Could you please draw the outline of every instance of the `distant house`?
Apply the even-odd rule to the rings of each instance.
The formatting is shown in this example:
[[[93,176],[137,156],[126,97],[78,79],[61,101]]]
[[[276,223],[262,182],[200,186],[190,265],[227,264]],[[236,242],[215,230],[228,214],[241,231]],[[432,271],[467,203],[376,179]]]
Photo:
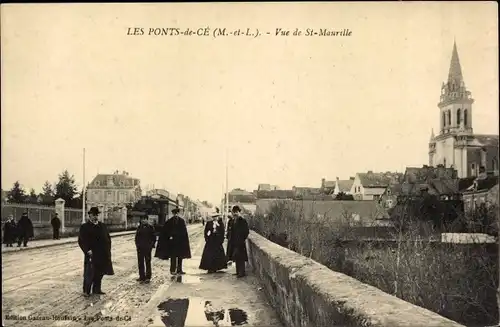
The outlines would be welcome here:
[[[258,187],[257,191],[270,191],[279,190],[279,187],[277,185],[265,184],[259,184]]]
[[[260,190],[262,191],[257,191],[257,199],[293,199],[295,194],[292,190],[280,190],[268,191]]]
[[[3,190],[1,190],[1,203],[4,204],[8,202],[8,192]]]
[[[321,188],[307,187],[299,187],[293,186],[292,189],[293,192],[295,197],[302,197],[306,196],[322,195]]]
[[[130,177],[128,172],[120,172],[116,171],[112,174],[98,174],[91,182],[88,186],[86,192],[86,197],[87,207],[100,207],[104,218],[108,218],[108,214],[115,213],[119,208],[123,208],[128,205],[132,205],[136,203],[141,199],[142,193],[140,185],[140,180],[136,178]]]
[[[334,181],[328,181],[324,178],[322,178],[321,185],[321,192],[324,194],[333,194],[335,189],[336,182]]]
[[[439,199],[444,201],[449,200],[460,200],[459,183],[456,172],[453,168],[444,168],[443,166],[435,167],[424,166],[420,168],[412,167],[408,167],[400,181],[401,183],[389,185],[381,196],[379,202],[383,207],[389,209],[395,207],[398,201],[402,199],[416,198],[422,196],[424,193],[435,196]]]
[[[253,192],[249,192],[245,190],[239,189],[233,189],[233,190],[229,192],[228,197],[229,202],[231,203],[235,202],[240,203],[245,203],[254,204],[256,200],[256,196]]]
[[[336,195],[340,193],[345,193],[343,194],[349,195],[351,194],[351,190],[354,183],[355,177],[350,177],[350,179],[346,180],[340,180],[337,176],[335,183],[334,190],[333,194]]]
[[[366,172],[368,173],[357,173],[352,184],[350,192],[353,196],[355,200],[374,200],[378,201],[389,185],[393,184],[397,184],[402,177],[402,173],[394,173],[390,172],[382,173],[375,173],[371,171]]]
[[[474,179],[470,186],[462,190],[462,195],[464,203],[464,210],[467,212],[476,208],[484,204],[486,207],[494,205],[498,205],[499,176],[488,176],[484,174],[482,176],[480,173],[480,176]]]

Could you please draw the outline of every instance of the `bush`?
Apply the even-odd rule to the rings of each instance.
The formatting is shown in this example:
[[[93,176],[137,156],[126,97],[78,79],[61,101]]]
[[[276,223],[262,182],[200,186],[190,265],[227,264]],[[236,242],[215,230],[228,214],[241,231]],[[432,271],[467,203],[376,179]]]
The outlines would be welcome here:
[[[498,320],[496,298],[498,283],[498,250],[496,244],[461,244],[443,243],[427,236],[441,232],[433,220],[422,221],[407,211],[400,217],[398,228],[392,229],[392,236],[384,241],[362,240],[355,231],[360,229],[350,227],[350,215],[347,211],[338,217],[326,217],[313,211],[306,217],[301,201],[277,201],[265,215],[257,215],[249,219],[249,224],[252,229],[274,242],[315,260],[334,270],[344,273],[402,299],[430,310],[463,324],[474,325],[495,324]],[[492,217],[484,218],[484,212],[480,221],[487,220],[491,226]],[[496,213],[493,208],[489,214]]]

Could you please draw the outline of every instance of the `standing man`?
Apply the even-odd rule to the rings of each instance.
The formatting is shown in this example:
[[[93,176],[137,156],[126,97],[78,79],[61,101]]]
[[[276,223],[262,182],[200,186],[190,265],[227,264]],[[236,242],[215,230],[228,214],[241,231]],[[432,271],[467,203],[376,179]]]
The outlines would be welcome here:
[[[18,222],[18,247],[20,247],[22,242],[25,248],[26,246],[27,248],[28,241],[32,238],[34,237],[34,231],[32,221],[28,218],[28,213],[24,212],[22,216]]]
[[[139,277],[136,281],[149,283],[151,279],[152,275],[151,264],[151,259],[152,249],[156,241],[156,237],[154,227],[150,225],[147,216],[142,216],[139,227],[137,229],[135,237],[135,242],[137,250]]]
[[[234,222],[233,216],[230,213],[228,217],[227,228],[226,236],[227,240],[227,250],[226,248],[227,260],[228,264],[232,263],[231,262],[232,246],[232,240],[231,238],[232,234],[232,230]]]
[[[61,222],[59,218],[58,217],[58,213],[55,213],[54,217],[52,218],[51,223],[53,230],[53,238],[54,240],[58,240],[60,239],[59,234],[59,230],[61,226]]]
[[[188,234],[185,221],[178,215],[180,211],[178,208],[172,210],[173,217],[167,220],[160,231],[158,242],[154,256],[162,260],[166,260],[170,259],[170,271],[172,275],[181,274],[179,275],[185,274],[182,268],[182,260],[191,258],[191,254]]]
[[[235,205],[232,209],[234,220],[231,231],[231,239],[230,241],[232,253],[230,259],[235,262],[236,266],[236,274],[238,278],[246,276],[245,267],[245,262],[248,261],[248,258],[246,246],[246,240],[249,234],[249,229],[247,221],[240,215],[241,209]]]
[[[89,209],[89,221],[81,225],[79,232],[78,243],[84,254],[84,275],[83,288],[84,296],[88,297],[92,291],[93,294],[105,294],[101,288],[102,279],[104,275],[114,275],[113,265],[111,259],[111,237],[105,225],[98,221],[99,210],[96,206]]]

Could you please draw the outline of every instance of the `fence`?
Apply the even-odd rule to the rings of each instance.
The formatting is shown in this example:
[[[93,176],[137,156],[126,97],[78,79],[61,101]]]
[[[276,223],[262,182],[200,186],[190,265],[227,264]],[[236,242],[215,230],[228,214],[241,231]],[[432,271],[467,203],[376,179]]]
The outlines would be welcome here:
[[[1,210],[1,220],[3,224],[6,221],[8,216],[11,214],[13,215],[15,220],[18,221],[23,213],[27,212],[29,217],[33,223],[41,225],[49,224],[52,218],[55,213],[55,207],[49,206],[32,205],[22,204],[3,204]]]
[[[82,210],[78,209],[73,209],[65,208],[65,226],[78,226],[82,224]]]

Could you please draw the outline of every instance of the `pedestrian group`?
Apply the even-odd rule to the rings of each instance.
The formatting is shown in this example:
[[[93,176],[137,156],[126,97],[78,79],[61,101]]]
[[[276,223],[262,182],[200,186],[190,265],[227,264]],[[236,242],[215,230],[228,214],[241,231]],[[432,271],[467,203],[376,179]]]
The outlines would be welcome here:
[[[151,261],[153,248],[157,247],[154,256],[161,260],[170,260],[170,272],[173,276],[186,274],[183,270],[183,260],[192,258],[186,222],[179,216],[180,210],[176,208],[171,211],[173,215],[159,230],[158,241],[156,241],[156,230],[149,222],[147,217],[142,218],[135,234],[135,242],[137,253],[139,275],[138,282],[149,283],[152,277]],[[209,273],[213,273],[226,268],[234,261],[236,267],[236,276],[240,278],[245,276],[245,263],[248,259],[245,242],[249,234],[249,228],[246,219],[241,216],[241,209],[235,205],[232,209],[232,216],[228,219],[227,234],[222,218],[217,210],[204,224],[204,232],[205,244],[199,268]],[[80,247],[84,254],[84,271],[83,292],[86,297],[92,294],[105,294],[100,287],[104,275],[114,275],[113,267],[111,259],[111,238],[106,225],[98,221],[99,210],[96,206],[89,209],[89,220],[80,227],[78,242]],[[225,237],[227,238],[227,250],[225,254],[223,246]]]

